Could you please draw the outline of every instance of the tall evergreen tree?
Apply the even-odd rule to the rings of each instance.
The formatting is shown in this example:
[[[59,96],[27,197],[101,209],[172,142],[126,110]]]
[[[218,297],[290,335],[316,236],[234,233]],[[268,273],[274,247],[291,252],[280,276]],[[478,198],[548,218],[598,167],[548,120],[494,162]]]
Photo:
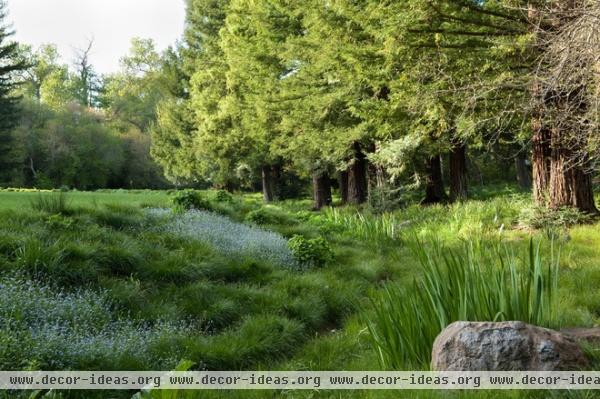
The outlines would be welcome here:
[[[588,56],[599,43],[593,23],[585,23],[585,19],[596,14],[597,2],[573,0],[533,1],[412,0],[398,4],[396,28],[405,33],[402,40],[426,55],[429,48],[450,60],[477,59],[479,67],[471,80],[462,79],[464,69],[443,68],[443,76],[450,77],[453,103],[469,104],[474,112],[473,122],[495,120],[498,131],[502,131],[503,124],[518,118],[523,121],[522,129],[529,132],[532,148],[534,198],[537,203],[555,208],[570,206],[585,212],[597,213],[594,202],[591,176],[593,162],[590,148],[595,147],[593,137],[597,136],[597,113],[588,111],[598,109],[593,92],[596,85],[593,70],[598,63]]]
[[[0,184],[8,184],[14,171],[14,168],[19,166],[18,160],[14,159],[13,151],[14,145],[10,130],[15,124],[18,118],[18,103],[19,99],[13,93],[15,86],[17,73],[25,69],[27,65],[19,56],[18,44],[10,39],[13,34],[7,22],[7,7],[5,1],[0,1]]]

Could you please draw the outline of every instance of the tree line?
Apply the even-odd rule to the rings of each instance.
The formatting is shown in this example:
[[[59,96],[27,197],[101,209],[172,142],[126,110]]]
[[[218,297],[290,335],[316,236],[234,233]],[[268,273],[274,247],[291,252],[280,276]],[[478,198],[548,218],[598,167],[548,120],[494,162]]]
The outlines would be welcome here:
[[[178,78],[169,74],[172,64],[177,62],[172,49],[159,54],[151,40],[133,39],[129,53],[122,58],[120,71],[103,76],[96,72],[90,60],[94,47],[91,39],[84,48],[75,50],[73,63],[67,64],[62,60],[55,45],[49,44],[36,48],[11,41],[12,32],[7,23],[7,7],[3,3],[0,14],[0,56],[4,66],[0,72],[0,185],[14,187],[98,189],[103,188],[162,188],[172,186],[164,177],[161,167],[150,156],[151,140],[150,131],[156,120],[156,106],[169,93],[173,85],[170,80]]]
[[[36,122],[56,147],[45,147],[45,155],[19,157],[24,181],[31,185],[40,169],[55,183],[56,175],[69,170],[67,166],[37,167],[45,162],[57,162],[56,131],[66,132],[74,114],[86,115],[74,123],[83,130],[80,150],[108,154],[92,167],[103,172],[77,171],[70,174],[94,182],[82,186],[154,186],[168,182],[177,185],[207,184],[229,190],[261,188],[266,202],[293,195],[310,182],[316,209],[332,203],[332,189],[337,189],[344,203],[361,204],[375,195],[389,195],[401,187],[422,187],[424,204],[468,199],[470,183],[492,176],[515,179],[524,187],[532,186],[536,204],[553,208],[570,207],[596,214],[593,188],[598,150],[598,93],[600,36],[597,22],[600,12],[597,0],[451,0],[384,2],[372,0],[291,1],[287,0],[187,0],[186,30],[180,44],[159,55],[148,41],[137,40],[120,73],[97,81],[82,51],[73,70],[56,64],[50,73],[39,65],[54,64],[50,48],[33,54],[39,69],[29,81],[20,130],[22,136],[31,135]],[[115,139],[121,151],[112,150],[109,138],[100,148],[93,142],[104,134]],[[56,121],[39,125],[40,106]],[[28,144],[20,152],[30,154],[35,145]],[[81,124],[98,126],[97,133]],[[93,181],[97,175],[109,178]]]
[[[532,180],[537,204],[554,208],[570,206],[585,212],[596,212],[593,193],[598,134],[598,2],[585,0],[493,1],[453,0],[408,0],[397,2],[334,0],[330,1],[242,0],[188,0],[187,27],[181,54],[181,95],[162,102],[154,138],[154,155],[172,178],[205,179],[225,188],[243,186],[245,173],[260,174],[265,201],[277,198],[283,170],[311,179],[317,209],[331,202],[331,185],[338,186],[343,202],[363,203],[374,189],[416,182],[425,189],[424,203],[454,201],[469,197],[469,158],[478,152],[507,173],[507,164],[524,187]]]

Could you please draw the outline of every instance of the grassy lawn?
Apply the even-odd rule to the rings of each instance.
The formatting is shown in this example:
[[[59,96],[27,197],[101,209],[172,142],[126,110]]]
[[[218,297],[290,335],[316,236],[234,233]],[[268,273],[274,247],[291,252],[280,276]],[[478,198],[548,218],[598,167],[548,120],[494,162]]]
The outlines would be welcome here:
[[[168,206],[169,202],[167,193],[164,191],[159,191],[141,190],[137,191],[117,190],[105,190],[107,191],[85,192],[69,192],[68,199],[70,205],[76,207],[111,204],[120,204],[140,207],[157,206],[155,207]],[[35,200],[41,195],[45,195],[49,192],[40,192],[32,190],[16,191],[12,191],[0,190],[0,210],[10,209],[13,210],[22,210],[29,207],[31,202]]]
[[[517,227],[522,210],[530,205],[528,195],[505,189],[494,195],[490,192],[477,193],[486,200],[475,200],[457,205],[424,207],[413,205],[389,214],[377,215],[351,208],[335,208],[314,213],[308,201],[292,201],[263,206],[257,194],[220,199],[216,192],[204,192],[212,211],[180,214],[153,209],[170,205],[167,192],[71,192],[63,194],[65,201],[58,202],[59,193],[0,192],[0,344],[0,368],[6,370],[38,369],[133,370],[171,369],[182,359],[190,359],[199,368],[213,370],[262,369],[310,370],[381,370],[381,365],[369,339],[365,320],[374,314],[369,298],[389,284],[410,290],[423,271],[413,249],[416,242],[440,242],[449,248],[460,248],[463,242],[500,243],[525,258],[531,236],[545,252],[550,246],[547,232],[531,232]],[[591,326],[597,324],[600,313],[600,227],[586,224],[556,235],[555,244],[561,247],[561,261],[557,326]],[[299,391],[283,392],[194,392],[189,397],[391,398],[402,397],[494,397],[492,393],[405,392],[357,391],[321,392]],[[286,243],[296,234],[309,239],[323,237],[332,249],[333,259],[323,266],[298,264]],[[72,393],[64,397],[130,397],[132,393]],[[516,397],[546,397],[544,393],[510,394]]]

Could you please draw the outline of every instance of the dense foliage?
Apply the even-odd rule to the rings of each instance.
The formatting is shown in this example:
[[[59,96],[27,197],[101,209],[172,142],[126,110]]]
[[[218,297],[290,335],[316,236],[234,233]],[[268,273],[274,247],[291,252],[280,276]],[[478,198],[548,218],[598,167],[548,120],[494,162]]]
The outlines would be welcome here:
[[[600,149],[599,1],[595,0],[303,0],[186,0],[187,17],[183,41],[160,53],[148,39],[134,39],[116,74],[99,75],[90,61],[94,42],[75,52],[74,65],[65,65],[53,44],[36,48],[11,42],[4,5],[0,6],[0,186],[21,188],[0,189],[0,369],[148,370],[179,367],[203,370],[283,369],[288,370],[362,370],[428,368],[432,340],[454,320],[520,320],[549,327],[597,325],[600,319],[599,267],[600,243],[593,186]],[[330,391],[310,390],[267,393],[302,398],[333,397]],[[105,392],[66,392],[68,398],[107,397]],[[263,391],[226,392],[226,397],[266,397]],[[222,392],[189,392],[186,397],[222,397]],[[176,392],[137,394],[142,397],[177,396]],[[371,392],[347,391],[348,397],[371,397]],[[61,393],[37,392],[31,397],[58,397]],[[376,397],[398,397],[396,392],[376,391]],[[523,393],[523,397],[545,397],[542,391]],[[425,397],[445,397],[446,392],[431,391]],[[124,390],[110,397],[131,397]]]
[[[109,76],[98,77],[86,57],[90,49],[79,54],[77,64],[71,68],[61,62],[55,46],[46,45],[34,50],[25,44],[15,48],[14,57],[27,67],[13,76],[13,82],[18,85],[11,92],[20,99],[15,99],[16,119],[11,128],[2,130],[11,138],[10,152],[0,154],[0,158],[13,165],[0,181],[2,185],[45,188],[66,187],[81,189],[93,189],[111,187],[146,188],[164,187],[167,183],[160,168],[150,157],[150,129],[156,118],[156,105],[168,88],[168,80],[162,72],[164,64],[151,41],[135,39],[132,43],[131,54],[122,59],[122,71]]]
[[[181,54],[181,92],[161,104],[153,153],[174,181],[204,180],[227,189],[250,187],[261,181],[265,201],[281,198],[281,187],[291,178],[284,171],[300,177],[312,177],[315,208],[331,204],[331,186],[339,187],[342,202],[363,203],[369,199],[378,202],[400,187],[424,187],[424,204],[466,199],[472,182],[513,179],[528,189],[533,168],[534,197],[540,206],[573,207],[587,213],[596,213],[591,182],[594,173],[595,143],[591,130],[597,125],[595,91],[597,80],[591,55],[578,57],[575,50],[593,53],[598,38],[588,20],[598,12],[594,2],[578,2],[568,5],[503,1],[412,1],[384,3],[369,0],[295,3],[284,0],[270,1],[231,0],[227,1],[189,0],[185,44]],[[569,86],[554,88],[557,48],[570,48],[568,66],[577,64],[589,72],[573,75]],[[558,106],[551,100],[538,101],[543,92],[554,99],[577,97],[582,113],[573,105]],[[553,128],[556,138],[544,137]],[[532,150],[532,164],[526,163]],[[493,169],[508,171],[498,175]]]
[[[183,41],[159,54],[151,40],[135,39],[118,72],[104,77],[97,74],[89,58],[94,42],[77,52],[74,66],[63,65],[52,44],[37,49],[7,43],[3,56],[11,61],[4,95],[12,107],[22,95],[18,125],[0,127],[8,145],[0,154],[4,175],[0,184],[17,186],[94,188],[113,187],[211,186],[229,191],[262,189],[265,202],[304,195],[311,180],[315,209],[333,204],[332,189],[338,189],[341,202],[359,204],[369,201],[374,209],[385,211],[403,205],[396,193],[419,188],[424,205],[466,199],[473,184],[515,180],[525,189],[532,187],[537,206],[558,209],[570,207],[586,213],[597,213],[592,191],[597,152],[598,111],[596,53],[600,39],[592,20],[600,12],[594,1],[559,2],[414,0],[382,4],[373,0],[294,3],[286,0],[187,0],[187,19]],[[1,39],[6,41],[10,33],[4,28]]]

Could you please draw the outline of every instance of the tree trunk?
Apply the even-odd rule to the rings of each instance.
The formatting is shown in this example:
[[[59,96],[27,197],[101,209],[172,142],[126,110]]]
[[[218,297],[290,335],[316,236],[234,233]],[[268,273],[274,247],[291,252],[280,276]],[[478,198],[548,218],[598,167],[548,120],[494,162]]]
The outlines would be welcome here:
[[[442,172],[442,167],[441,156],[438,154],[427,159],[426,164],[426,189],[425,198],[420,202],[424,205],[446,202],[448,198],[445,191]]]
[[[549,192],[549,206],[554,209],[569,205],[571,198],[571,189],[570,184],[571,176],[571,172],[568,167],[568,153],[560,146],[559,132],[555,129],[552,133],[550,167]]]
[[[548,188],[550,177],[550,161],[549,157],[550,153],[549,134],[547,128],[543,126],[543,123],[539,117],[534,117],[532,125],[533,129],[532,146],[532,167],[533,195],[535,204],[539,206],[546,206],[548,198]]]
[[[466,199],[468,195],[467,180],[468,182],[466,151],[466,144],[457,139],[452,139],[452,148],[450,154],[449,170],[450,184],[450,198],[452,202]]]
[[[535,82],[532,86],[532,98],[537,102],[532,126],[533,134],[532,140],[533,150],[532,164],[533,170],[533,193],[536,204],[556,209],[563,207],[572,207],[587,213],[597,213],[593,192],[592,178],[585,149],[579,141],[576,133],[569,129],[578,129],[577,122],[570,127],[560,121],[552,121],[552,111],[549,118],[545,118],[548,108],[561,115],[569,113],[572,119],[579,111],[585,116],[587,104],[578,100],[577,92],[585,89],[585,81],[562,87],[561,79],[557,78],[555,83],[542,79]],[[558,11],[558,16],[577,6],[572,0],[564,0],[550,3],[550,11]],[[540,26],[542,15],[534,1],[529,7],[528,18],[532,27]],[[552,22],[552,29],[559,31],[563,22],[562,18],[555,18]],[[545,50],[546,43],[540,42],[535,46],[541,55]],[[540,87],[545,83],[546,87]]]
[[[552,131],[551,140],[551,151],[550,168],[549,191],[549,207],[553,209],[558,209],[564,207],[572,207],[577,209],[582,212],[595,214],[598,213],[595,203],[593,192],[592,174],[585,170],[585,162],[578,160],[573,164],[574,161],[572,153],[566,148],[561,139],[562,133],[558,128]]]
[[[329,176],[327,172],[315,171],[312,176],[313,184],[313,189],[314,209],[320,209],[326,206],[330,206],[332,202],[331,184]]]
[[[579,167],[572,169],[571,178],[571,192],[573,204],[579,211],[591,214],[597,214],[598,212],[595,202],[593,190],[592,174]]]
[[[383,189],[386,185],[387,179],[387,175],[384,167],[375,164],[367,160],[368,192],[375,188],[379,189]],[[372,143],[368,145],[367,150],[368,153],[375,153],[377,150],[377,143]]]
[[[281,169],[281,165],[263,165],[261,169],[262,179],[262,184],[263,198],[265,202],[272,202],[280,199],[281,189],[280,185]]]
[[[341,171],[338,176],[339,182],[339,187],[341,200],[342,204],[346,204],[348,201],[348,183],[349,175],[348,171]]]
[[[262,186],[263,196],[264,202],[268,203],[274,201],[273,178],[272,169],[270,165],[263,165],[261,169],[262,177]]]
[[[354,145],[354,159],[349,169],[348,184],[348,202],[352,204],[361,204],[366,202],[368,194],[368,185],[367,176],[368,162],[365,155],[362,151],[360,144],[356,142]]]
[[[278,164],[273,165],[271,169],[272,182],[271,186],[274,200],[278,201],[282,199],[282,168],[281,164],[277,163]]]
[[[528,168],[526,163],[526,159],[519,155],[515,159],[515,165],[517,181],[519,185],[522,189],[531,189],[531,173]]]

